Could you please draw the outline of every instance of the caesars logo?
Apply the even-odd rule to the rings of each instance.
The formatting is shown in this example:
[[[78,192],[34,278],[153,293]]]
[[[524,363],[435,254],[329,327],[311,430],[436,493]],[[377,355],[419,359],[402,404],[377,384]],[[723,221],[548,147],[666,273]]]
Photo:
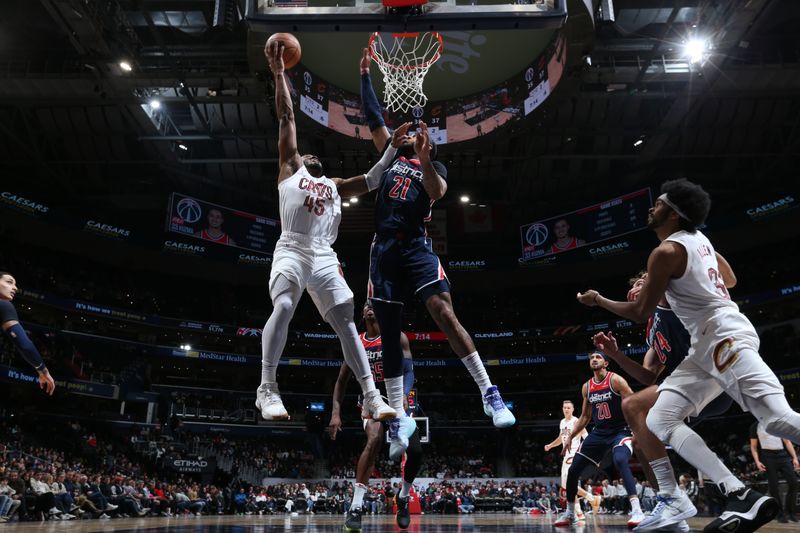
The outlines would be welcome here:
[[[603,246],[595,247],[590,248],[589,251],[592,256],[596,256],[613,255],[623,253],[631,246],[626,240],[622,242],[616,243]]]
[[[241,253],[238,258],[238,264],[245,264],[263,266],[270,266],[272,262],[272,258],[258,255],[249,254]]]
[[[49,207],[45,205],[37,203],[33,201],[6,191],[3,191],[0,195],[0,199],[10,205],[21,209],[29,213],[33,214],[35,213],[44,214],[49,211]]]
[[[466,260],[458,261],[452,260],[448,262],[448,269],[455,271],[472,271],[483,270],[486,268],[487,264],[485,260],[476,260],[472,261]]]
[[[767,203],[757,207],[748,209],[746,212],[752,219],[757,219],[766,216],[774,214],[794,206],[796,200],[791,196],[787,196],[776,201]]]
[[[192,245],[184,243],[169,240],[164,242],[164,250],[170,251],[176,253],[192,255],[197,255],[205,253],[205,247],[201,245]]]
[[[126,229],[121,228],[111,225],[98,222],[93,220],[90,220],[86,222],[84,229],[98,234],[118,238],[126,238],[130,236],[130,231]]]

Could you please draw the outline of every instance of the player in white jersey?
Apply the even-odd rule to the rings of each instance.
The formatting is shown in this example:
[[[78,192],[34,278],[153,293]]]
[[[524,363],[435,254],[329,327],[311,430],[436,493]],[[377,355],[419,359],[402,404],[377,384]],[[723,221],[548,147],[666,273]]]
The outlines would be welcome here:
[[[396,417],[397,413],[382,400],[375,386],[365,351],[354,323],[353,294],[343,277],[337,256],[331,246],[336,239],[341,215],[341,195],[353,196],[367,192],[367,180],[372,176],[380,176],[388,163],[384,157],[367,174],[345,180],[325,178],[320,160],[314,155],[300,156],[297,148],[296,129],[290,93],[284,74],[283,45],[277,42],[265,51],[269,64],[275,78],[275,107],[279,122],[279,167],[278,184],[282,232],[274,252],[269,283],[269,290],[274,308],[262,332],[262,377],[257,392],[256,406],[266,420],[289,419],[279,393],[276,376],[278,363],[286,342],[289,324],[303,291],[307,290],[321,315],[333,328],[340,340],[346,362],[358,380],[362,390],[366,414],[374,419],[385,420]],[[407,142],[406,129],[398,128],[392,140],[394,146]]]
[[[702,469],[720,488],[727,497],[725,512],[705,528],[705,532],[750,533],[775,517],[779,508],[776,501],[745,487],[684,421],[687,416],[695,416],[724,390],[746,411],[750,411],[771,434],[798,443],[800,439],[800,415],[791,409],[778,379],[758,353],[759,339],[753,326],[730,298],[720,273],[720,259],[709,240],[697,228],[703,224],[710,208],[709,194],[697,184],[681,179],[663,183],[659,197],[650,211],[648,223],[662,242],[648,258],[647,278],[637,299],[631,302],[611,301],[593,290],[578,294],[578,301],[590,306],[596,305],[633,321],[644,321],[654,310],[660,298],[664,296],[691,336],[691,347],[687,356],[659,388],[659,396],[647,417],[647,427],[697,469]],[[655,508],[652,518],[640,524],[640,530],[660,528],[674,524],[681,504],[680,497]],[[653,469],[661,490],[674,487],[676,483],[672,468],[667,461]]]
[[[583,431],[569,442],[569,438],[579,418],[574,417],[574,403],[570,400],[564,400],[562,404],[562,410],[564,417],[559,423],[560,432],[558,436],[551,442],[544,446],[545,451],[548,451],[559,446],[562,446],[561,492],[565,498],[566,489],[567,475],[570,467],[582,441],[589,434],[584,427]],[[578,493],[575,504],[579,503],[577,498],[584,497],[593,508],[595,507],[595,497],[591,494],[587,493],[583,488],[578,487]],[[585,516],[581,510],[580,505],[576,505],[576,516],[580,520],[584,520]]]

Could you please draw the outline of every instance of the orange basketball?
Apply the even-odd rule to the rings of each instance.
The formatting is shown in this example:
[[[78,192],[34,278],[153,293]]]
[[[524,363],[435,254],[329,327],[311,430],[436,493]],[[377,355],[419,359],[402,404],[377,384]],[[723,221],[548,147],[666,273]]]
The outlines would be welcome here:
[[[267,42],[267,49],[273,42],[278,41],[282,43],[284,47],[283,55],[284,65],[285,69],[290,69],[298,63],[301,57],[301,47],[299,42],[295,36],[289,33],[275,33],[270,36]]]

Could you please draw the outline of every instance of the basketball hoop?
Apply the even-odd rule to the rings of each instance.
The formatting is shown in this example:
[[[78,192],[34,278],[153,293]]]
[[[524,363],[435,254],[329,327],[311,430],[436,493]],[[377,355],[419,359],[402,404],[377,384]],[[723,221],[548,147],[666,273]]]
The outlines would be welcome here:
[[[383,76],[385,86],[384,100],[389,110],[403,112],[416,107],[424,107],[427,101],[423,88],[424,78],[430,67],[440,58],[443,47],[443,40],[440,34],[436,32],[391,33],[389,37],[376,32],[369,37],[369,51],[372,58],[377,64]]]

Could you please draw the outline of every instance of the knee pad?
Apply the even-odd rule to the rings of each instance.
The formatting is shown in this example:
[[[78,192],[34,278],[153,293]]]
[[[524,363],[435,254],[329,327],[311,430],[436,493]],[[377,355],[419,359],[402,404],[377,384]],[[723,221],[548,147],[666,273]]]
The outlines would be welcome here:
[[[648,414],[646,420],[647,426],[653,434],[663,442],[668,442],[675,427],[676,423],[681,422],[670,420],[668,414],[654,407],[653,407]]]
[[[798,443],[798,437],[800,434],[800,414],[790,410],[782,416],[772,415],[764,421],[764,426],[767,433],[782,438]]]

